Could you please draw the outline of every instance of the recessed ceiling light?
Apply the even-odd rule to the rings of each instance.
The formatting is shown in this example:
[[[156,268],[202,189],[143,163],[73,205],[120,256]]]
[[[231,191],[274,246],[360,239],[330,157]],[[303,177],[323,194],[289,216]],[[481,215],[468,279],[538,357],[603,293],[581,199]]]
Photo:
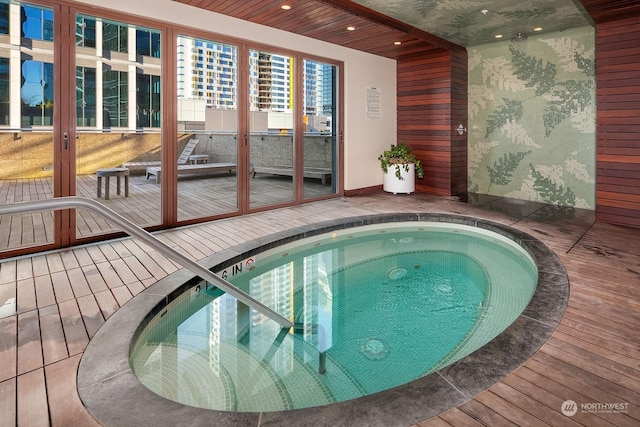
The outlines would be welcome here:
[[[394,45],[400,45],[403,43],[400,41],[396,41],[395,40]]]
[[[355,29],[356,28],[352,26],[348,26],[346,29],[349,31],[354,31]]]
[[[498,39],[503,38],[503,35],[501,34],[496,34],[494,37]]]
[[[283,5],[282,4],[281,9],[286,10],[290,10],[291,8],[291,6],[289,5]]]
[[[539,31],[542,31],[543,28],[541,27],[537,27],[532,30],[537,32]]]

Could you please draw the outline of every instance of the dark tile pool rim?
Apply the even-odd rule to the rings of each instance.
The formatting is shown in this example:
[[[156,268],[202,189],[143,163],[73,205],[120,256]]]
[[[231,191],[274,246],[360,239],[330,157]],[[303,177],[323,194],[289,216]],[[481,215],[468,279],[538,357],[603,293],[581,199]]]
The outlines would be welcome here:
[[[430,213],[400,213],[351,217],[296,227],[247,242],[208,257],[198,263],[215,271],[228,267],[247,257],[282,244],[336,230],[381,223],[423,221],[468,225],[492,231],[514,240],[529,252],[538,267],[538,285],[530,303],[516,321],[497,337],[468,356],[438,371],[404,385],[352,400],[318,407],[276,412],[237,413],[195,408],[171,401],[152,392],[139,382],[129,364],[130,349],[134,340],[147,322],[177,296],[201,280],[183,268],[159,281],[124,305],[109,318],[92,339],[84,352],[78,371],[77,384],[79,395],[89,412],[104,426],[232,426],[408,426],[437,415],[467,401],[496,383],[525,362],[548,340],[560,321],[569,298],[569,280],[565,269],[557,255],[539,240],[524,232],[502,224],[462,215]]]

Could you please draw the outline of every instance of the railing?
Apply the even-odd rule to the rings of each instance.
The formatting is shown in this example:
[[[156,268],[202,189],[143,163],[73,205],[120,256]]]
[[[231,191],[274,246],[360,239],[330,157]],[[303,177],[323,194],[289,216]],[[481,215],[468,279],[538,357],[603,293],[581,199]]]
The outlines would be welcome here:
[[[233,296],[241,302],[272,319],[284,327],[289,328],[293,326],[292,322],[232,284],[166,244],[159,239],[104,205],[91,199],[80,197],[64,197],[51,199],[25,202],[0,207],[0,215],[9,215],[25,213],[34,211],[66,209],[71,208],[82,208],[90,210],[100,215],[113,224],[118,226],[130,235],[139,239],[162,254],[175,261],[203,279],[213,284],[225,292]]]

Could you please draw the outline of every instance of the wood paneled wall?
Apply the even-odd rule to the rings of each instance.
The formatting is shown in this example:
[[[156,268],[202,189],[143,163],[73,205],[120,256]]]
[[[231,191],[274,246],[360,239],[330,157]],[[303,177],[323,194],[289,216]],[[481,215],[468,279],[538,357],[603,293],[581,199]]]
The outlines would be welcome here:
[[[621,225],[640,227],[640,17],[597,24],[596,31],[597,129],[596,156],[597,177],[596,182],[596,212],[598,220]]]
[[[465,196],[467,192],[467,133],[461,136],[454,130],[460,123],[467,127],[467,52],[463,49],[457,50],[442,50],[398,59],[397,70],[398,141],[413,147],[416,155],[421,161],[425,170],[424,178],[416,181],[416,190],[439,195],[452,195]]]

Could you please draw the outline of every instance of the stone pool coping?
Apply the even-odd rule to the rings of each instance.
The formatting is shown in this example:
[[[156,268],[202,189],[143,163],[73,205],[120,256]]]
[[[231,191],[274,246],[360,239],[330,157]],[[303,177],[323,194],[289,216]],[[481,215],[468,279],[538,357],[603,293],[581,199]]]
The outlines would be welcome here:
[[[541,241],[524,232],[502,224],[461,215],[430,213],[401,213],[352,217],[301,226],[250,241],[205,258],[200,264],[217,271],[259,252],[300,239],[336,230],[381,223],[423,221],[469,225],[492,231],[512,239],[526,249],[535,261],[538,269],[538,284],[532,299],[521,315],[503,332],[480,349],[447,367],[404,385],[352,400],[318,407],[276,412],[237,413],[196,408],[171,401],[152,392],[140,383],[130,367],[129,356],[132,343],[144,324],[182,292],[201,280],[192,273],[182,269],[157,282],[116,311],[99,330],[87,346],[78,369],[77,386],[81,400],[98,422],[106,426],[160,426],[167,425],[212,426],[356,426],[410,426],[461,404],[498,382],[529,359],[549,338],[560,321],[569,297],[569,279],[559,257]]]

